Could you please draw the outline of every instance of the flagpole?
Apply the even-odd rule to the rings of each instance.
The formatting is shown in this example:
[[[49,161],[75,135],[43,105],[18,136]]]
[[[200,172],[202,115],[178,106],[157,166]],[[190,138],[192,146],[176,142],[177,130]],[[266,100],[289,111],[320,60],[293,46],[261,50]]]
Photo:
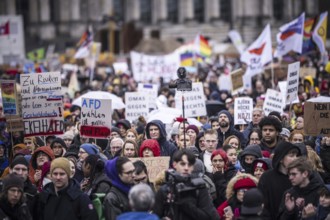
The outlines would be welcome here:
[[[272,84],[272,88],[275,89],[274,74],[274,65],[273,60],[272,58],[271,65],[271,74]]]

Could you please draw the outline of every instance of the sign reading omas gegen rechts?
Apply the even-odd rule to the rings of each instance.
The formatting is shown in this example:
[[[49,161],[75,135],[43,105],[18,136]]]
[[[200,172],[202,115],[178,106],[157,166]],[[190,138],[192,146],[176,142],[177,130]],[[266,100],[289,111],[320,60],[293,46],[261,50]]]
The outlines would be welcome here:
[[[51,72],[47,73],[20,74],[20,79],[22,102],[22,116],[24,124],[24,130],[25,136],[48,135],[52,135],[63,134],[63,107],[61,85],[61,77],[60,72]]]

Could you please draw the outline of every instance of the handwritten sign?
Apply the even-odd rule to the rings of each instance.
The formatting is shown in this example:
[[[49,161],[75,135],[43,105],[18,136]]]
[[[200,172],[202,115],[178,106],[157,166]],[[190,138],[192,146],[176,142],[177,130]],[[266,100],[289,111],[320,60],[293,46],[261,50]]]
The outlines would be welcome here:
[[[60,72],[48,72],[50,73],[32,74],[21,74],[20,77],[22,104],[22,116],[24,123],[24,128],[25,136],[37,136],[63,134],[64,127],[63,124],[63,109],[61,79]]]
[[[13,132],[24,131],[24,125],[22,117],[21,117],[14,115],[8,115],[10,116],[6,116],[6,124],[8,132]]]
[[[80,134],[85,137],[102,138],[106,138],[110,135],[110,131],[112,119],[111,114],[111,99],[104,99],[82,98],[81,113],[81,125]]]
[[[301,62],[294,62],[296,63],[289,64],[288,69],[287,81],[286,98],[286,104],[289,104],[296,100],[298,96],[299,77],[300,63]]]
[[[314,136],[321,135],[326,136],[330,136],[330,102],[310,102],[306,101],[304,105],[304,118],[305,124],[308,126],[304,126],[304,131],[306,135],[310,135]]]
[[[282,94],[283,100],[286,100],[287,94],[287,81],[280,81],[278,82],[278,86],[280,90],[280,91]],[[292,101],[292,104],[299,103],[300,101],[298,95],[294,101]]]
[[[283,101],[283,97],[281,93],[275,90],[269,89],[267,89],[266,95],[263,107],[264,112],[267,117],[269,113],[273,111],[276,111],[280,113],[281,115],[283,112],[283,106],[284,108]]]
[[[177,91],[175,95],[175,103],[176,108],[181,110],[182,108],[182,94],[184,94],[184,99],[185,117],[194,117],[207,115],[205,101],[205,97],[202,83],[193,83],[192,86],[192,91],[187,92],[183,93],[182,91]]]
[[[156,101],[158,94],[158,85],[154,84],[146,84],[140,83],[139,82],[137,91],[139,92],[143,92],[147,93],[149,105],[149,108],[154,109],[156,109],[157,108]]]
[[[252,101],[252,98],[244,97],[240,97],[242,98],[237,98],[235,99],[234,108],[234,119],[235,125],[238,124],[247,124],[247,123],[252,121],[253,99]]]
[[[244,85],[243,81],[243,77],[244,73],[242,69],[238,69],[230,73],[232,84],[232,90],[235,91],[243,87]]]
[[[301,67],[299,72],[301,77],[312,76],[314,79],[316,76],[316,72],[317,72],[316,68],[312,67]]]
[[[126,106],[125,111],[125,117],[127,120],[132,122],[132,121],[136,120],[139,116],[143,116],[145,119],[148,115],[149,111],[148,99],[148,95],[146,93],[142,92],[126,92],[125,95],[125,102]]]
[[[158,81],[161,76],[166,84],[171,80],[177,78],[176,72],[180,64],[180,57],[179,53],[175,52],[166,55],[162,55],[156,56],[146,55],[142,53],[134,52],[129,53],[131,57],[132,69],[134,78],[137,82],[141,82]]]
[[[16,84],[15,80],[2,80],[1,83],[1,92],[2,96],[3,112],[6,115],[17,115],[18,113],[17,108],[17,104],[16,99],[17,101],[16,90]]]
[[[141,157],[139,158],[130,158],[131,161],[134,162],[138,160],[141,160],[146,165],[150,182],[154,182],[155,181],[158,174],[168,169],[169,167],[169,165],[170,157],[145,157],[141,158]]]

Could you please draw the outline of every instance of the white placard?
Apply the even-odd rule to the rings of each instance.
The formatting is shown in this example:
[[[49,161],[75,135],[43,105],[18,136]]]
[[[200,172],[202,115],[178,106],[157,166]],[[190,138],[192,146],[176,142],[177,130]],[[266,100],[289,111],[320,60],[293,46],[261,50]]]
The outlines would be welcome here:
[[[289,64],[288,67],[287,81],[286,98],[286,104],[289,104],[296,100],[298,96],[299,77],[300,66],[300,62],[294,62],[296,63]]]
[[[157,81],[161,76],[166,84],[171,80],[177,78],[177,70],[180,66],[180,57],[179,53],[175,52],[165,55],[154,56],[136,52],[130,52],[131,59],[133,75],[134,79],[138,82],[148,82],[152,80]]]
[[[269,113],[273,111],[276,111],[280,113],[281,114],[283,113],[283,109],[284,105],[282,93],[272,89],[267,89],[266,95],[263,107],[264,112],[267,117]]]
[[[287,87],[287,81],[280,81],[279,80],[278,85],[283,97],[284,102],[287,96],[286,94],[287,90],[286,91]],[[292,104],[299,103],[300,101],[298,95],[296,98],[292,103]]]
[[[126,73],[128,70],[128,66],[126,62],[117,62],[113,63],[113,66],[116,74]]]
[[[218,80],[219,89],[222,90],[226,90],[231,91],[232,89],[232,85],[231,76],[228,74],[221,74]]]
[[[82,98],[81,111],[81,125],[80,132],[82,136],[98,138],[106,138],[110,135],[110,131],[112,124],[111,125],[112,119],[112,113],[111,109],[112,109],[111,99],[104,99]]]
[[[246,97],[243,97],[239,98],[235,98],[234,109],[234,121],[235,125],[240,124],[247,124],[252,121],[253,102],[253,99],[251,98]]]
[[[125,102],[126,106],[125,111],[125,118],[129,121],[131,122],[135,120],[140,116],[142,116],[145,118],[147,118],[149,111],[148,99],[148,95],[146,93],[142,92],[126,92],[125,95]]]
[[[154,84],[146,84],[140,83],[139,82],[137,91],[139,92],[143,92],[147,93],[149,105],[149,108],[155,109],[157,108],[156,101],[156,100],[158,96],[158,85]]]
[[[60,72],[47,72],[49,73],[31,74],[21,74],[20,79],[22,103],[22,116],[24,124],[24,130],[25,136],[33,136],[54,135],[63,134],[63,109],[61,79]]]
[[[182,109],[182,92],[184,96],[184,98],[185,117],[192,117],[203,116],[207,115],[206,107],[205,102],[205,97],[202,83],[198,82],[200,83],[192,83],[192,91],[186,92],[176,91],[175,98],[175,105],[177,109]]]

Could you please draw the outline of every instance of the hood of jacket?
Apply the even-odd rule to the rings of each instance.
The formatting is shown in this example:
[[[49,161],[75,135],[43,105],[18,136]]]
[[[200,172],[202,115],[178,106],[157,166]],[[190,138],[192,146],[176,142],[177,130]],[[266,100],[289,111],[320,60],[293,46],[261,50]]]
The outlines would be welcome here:
[[[258,183],[258,179],[250,174],[244,173],[240,173],[242,174],[238,174],[235,176],[228,182],[226,190],[226,197],[228,201],[235,193],[234,186],[236,183],[238,181],[242,179],[249,178],[256,184],[257,187]]]
[[[37,157],[37,155],[39,152],[43,152],[43,153],[47,154],[50,159],[50,161],[54,160],[55,158],[54,154],[52,150],[49,146],[42,146],[44,147],[40,147],[35,150],[31,158],[30,162],[32,166],[33,169],[37,169],[38,168],[37,165],[36,161]]]
[[[226,114],[229,120],[229,125],[231,126],[229,126],[231,130],[234,126],[234,121],[233,116],[229,113],[230,112],[226,110],[222,110],[218,113],[218,117],[222,114]]]
[[[150,139],[151,139],[151,138],[150,134],[149,129],[151,125],[154,125],[158,127],[160,133],[160,137],[159,137],[158,141],[165,141],[167,136],[167,135],[164,123],[162,121],[158,120],[153,120],[149,122],[146,126],[146,130],[145,130],[147,138]]]
[[[300,157],[301,153],[300,148],[297,146],[289,142],[281,141],[283,142],[279,142],[275,148],[274,152],[274,156],[272,160],[272,163],[273,169],[278,170],[280,163],[280,162],[285,156],[288,152],[294,149],[296,149],[298,150],[298,154]]]
[[[115,158],[107,161],[105,166],[105,170],[106,174],[111,181],[112,185],[119,189],[121,191],[126,194],[128,194],[129,190],[130,190],[131,186],[127,185],[120,180],[119,175],[116,168],[116,164],[118,157]]]

